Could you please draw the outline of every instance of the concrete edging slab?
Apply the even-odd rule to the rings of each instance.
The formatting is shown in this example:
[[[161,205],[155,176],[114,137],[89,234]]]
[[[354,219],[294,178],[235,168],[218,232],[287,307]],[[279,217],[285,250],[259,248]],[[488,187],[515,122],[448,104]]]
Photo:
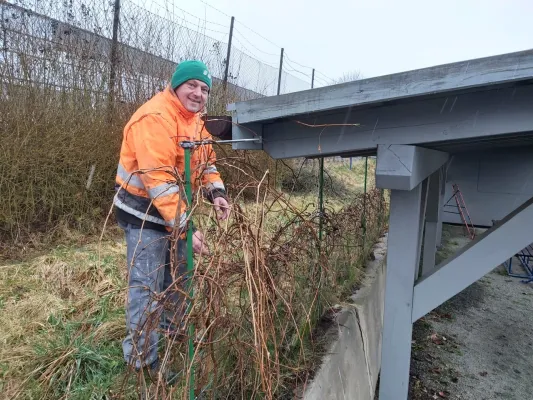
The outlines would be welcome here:
[[[380,369],[381,357],[381,346],[384,306],[387,237],[386,233],[373,248],[374,260],[367,263],[365,274],[361,288],[350,297],[351,302],[344,304],[336,316],[334,324],[330,329],[337,331],[319,368],[314,378],[307,387],[302,397],[303,400],[347,399],[364,400],[373,400]]]

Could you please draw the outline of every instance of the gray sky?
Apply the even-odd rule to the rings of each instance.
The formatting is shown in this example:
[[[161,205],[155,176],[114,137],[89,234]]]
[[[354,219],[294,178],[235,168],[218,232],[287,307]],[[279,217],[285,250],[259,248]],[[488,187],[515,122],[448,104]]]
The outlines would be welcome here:
[[[283,46],[290,60],[303,65],[316,68],[328,77],[335,78],[352,71],[360,71],[365,78],[462,60],[533,48],[533,0],[447,0],[443,1],[417,0],[338,0],[334,1],[304,0],[190,0],[186,2],[175,0],[152,0],[153,4],[173,5],[195,16],[207,21],[205,33],[222,40],[229,27],[229,16],[236,16],[237,46],[243,45],[258,58],[275,66],[279,63],[279,49]],[[193,22],[193,16],[175,9]],[[296,65],[299,70],[310,74],[310,70]],[[269,40],[265,40],[251,31],[247,27]]]

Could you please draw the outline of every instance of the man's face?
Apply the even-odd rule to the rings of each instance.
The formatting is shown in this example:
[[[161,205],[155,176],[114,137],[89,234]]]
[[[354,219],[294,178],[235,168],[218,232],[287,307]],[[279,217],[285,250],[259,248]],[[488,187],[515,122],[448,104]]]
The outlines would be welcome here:
[[[186,109],[191,112],[196,113],[202,110],[206,103],[209,93],[209,88],[207,84],[199,80],[193,80],[195,79],[187,81],[178,87],[175,91],[178,98]]]

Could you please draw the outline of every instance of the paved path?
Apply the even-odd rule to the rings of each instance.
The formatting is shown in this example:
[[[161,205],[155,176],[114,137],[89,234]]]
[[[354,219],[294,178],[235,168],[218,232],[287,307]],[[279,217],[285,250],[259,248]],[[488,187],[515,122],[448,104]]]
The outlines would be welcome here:
[[[410,398],[414,400],[439,399],[487,400],[502,399],[533,400],[533,283],[523,284],[520,279],[508,277],[503,267],[499,267],[416,323],[413,336],[413,357],[411,371]],[[461,233],[461,228],[447,226],[443,236],[443,247],[439,255],[442,260],[469,242]]]

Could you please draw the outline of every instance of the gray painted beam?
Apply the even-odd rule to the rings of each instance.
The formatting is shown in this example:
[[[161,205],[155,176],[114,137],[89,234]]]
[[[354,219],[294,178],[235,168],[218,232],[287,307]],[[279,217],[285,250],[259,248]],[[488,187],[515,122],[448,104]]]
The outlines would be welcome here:
[[[383,336],[382,343],[382,356],[379,399],[384,400],[407,399],[408,389],[412,333],[412,324],[411,319],[413,299],[413,288],[415,277],[419,240],[421,197],[421,184],[411,191],[391,190],[386,280]]]
[[[533,219],[533,197],[522,205],[462,249],[456,255],[445,261],[430,275],[419,282],[415,285],[412,320],[414,322],[482,277],[496,267],[527,246],[532,243],[531,226]],[[389,247],[391,242],[389,237]]]
[[[419,239],[418,250],[416,260],[417,260],[416,267],[415,275],[416,279],[420,276],[421,262],[421,255],[422,245],[424,237],[424,232],[426,217],[427,204],[428,200],[429,188],[429,182],[430,180],[428,176],[421,184],[422,185],[421,194],[420,221],[419,219]]]
[[[309,156],[326,156],[351,152],[355,154],[373,152],[380,143],[395,144],[422,145],[429,148],[437,148],[456,141],[469,142],[481,145],[488,140],[498,139],[502,135],[519,135],[530,134],[533,130],[533,115],[531,111],[533,95],[533,85],[525,85],[519,87],[453,95],[440,98],[425,99],[423,98],[366,109],[349,108],[332,114],[315,114],[311,116],[303,116],[291,121],[283,120],[263,124],[264,149],[274,158],[285,158]],[[304,126],[301,122],[313,125],[316,127]]]
[[[428,199],[427,214],[426,221],[437,222],[438,218],[440,209],[439,199],[441,194],[443,173],[443,168],[440,168],[431,174],[430,178],[429,195]]]
[[[420,277],[424,277],[430,275],[433,271],[435,267],[435,263],[437,247],[437,236],[438,222],[426,221],[425,225],[424,238],[424,248],[422,260],[422,269]]]
[[[462,90],[470,90],[489,85],[506,83],[533,78],[533,50],[518,52],[459,62],[352,82],[277,96],[268,97],[234,104],[240,123],[269,120],[285,117],[355,106],[366,105],[386,101],[410,98],[416,96]]]
[[[401,190],[411,190],[439,168],[448,161],[448,154],[441,152],[420,147],[405,145],[378,145],[378,152],[376,170],[376,187],[381,188]]]
[[[438,221],[440,208],[439,206],[441,194],[441,184],[442,168],[433,173],[429,179],[429,186],[424,237],[424,247],[422,265],[422,276],[427,276],[432,272],[435,266],[435,259],[437,247],[437,237]]]
[[[445,194],[446,190],[447,172],[448,166],[450,162],[449,160],[446,166],[441,169],[440,182],[440,190],[438,210],[437,231],[437,235],[436,244],[439,248],[442,244],[442,237],[443,217],[443,213]],[[454,157],[452,156],[450,160]]]

